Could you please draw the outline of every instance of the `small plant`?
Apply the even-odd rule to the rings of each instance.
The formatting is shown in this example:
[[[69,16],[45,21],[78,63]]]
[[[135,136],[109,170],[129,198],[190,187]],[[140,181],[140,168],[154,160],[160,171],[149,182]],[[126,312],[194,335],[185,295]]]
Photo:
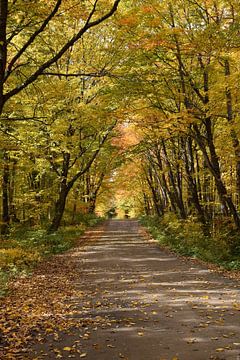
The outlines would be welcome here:
[[[33,252],[34,251],[26,251],[20,248],[13,248],[11,249],[0,249],[0,268],[1,270],[5,270],[12,267],[13,266],[15,266],[20,269],[21,268],[27,267],[36,262],[40,260],[40,256],[37,251]]]

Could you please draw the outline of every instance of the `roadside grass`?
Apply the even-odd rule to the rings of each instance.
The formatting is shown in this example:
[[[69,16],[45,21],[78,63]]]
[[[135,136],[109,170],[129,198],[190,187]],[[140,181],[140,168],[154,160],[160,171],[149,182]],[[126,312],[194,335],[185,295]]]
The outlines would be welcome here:
[[[150,233],[161,245],[166,246],[175,252],[181,255],[200,259],[207,262],[216,264],[228,270],[240,270],[240,245],[239,234],[230,227],[225,224],[217,229],[212,237],[208,237],[204,236],[201,226],[194,218],[186,220],[179,220],[172,214],[167,214],[162,218],[145,216],[140,219],[141,224],[147,228]]]
[[[64,252],[74,247],[77,241],[87,228],[95,225],[102,221],[102,219],[93,215],[82,215],[78,225],[72,225],[61,227],[56,233],[48,234],[46,229],[30,229],[23,227],[13,229],[7,238],[3,239],[0,243],[0,296],[4,296],[7,292],[9,280],[17,276],[26,276],[30,274],[36,264],[46,257]]]

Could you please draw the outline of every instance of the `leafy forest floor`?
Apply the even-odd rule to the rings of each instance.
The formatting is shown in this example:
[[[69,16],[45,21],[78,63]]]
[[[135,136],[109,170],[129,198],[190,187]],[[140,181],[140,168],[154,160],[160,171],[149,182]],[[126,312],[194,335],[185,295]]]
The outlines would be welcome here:
[[[103,219],[92,214],[87,215],[83,215],[78,220],[78,225],[71,225],[60,228],[57,232],[48,234],[47,230],[39,228],[32,228],[28,229],[21,226],[15,228],[0,242],[0,296],[5,295],[8,289],[8,283],[10,280],[20,276],[26,276],[30,274],[36,265],[44,259],[50,256],[62,253],[70,249],[75,246],[75,242],[84,232],[87,228],[95,225],[103,221]]]
[[[1,299],[0,336],[0,359],[57,359],[80,358],[106,360],[126,359],[131,360],[170,360],[237,359],[240,355],[240,299],[239,280],[229,278],[193,260],[180,257],[159,247],[139,225],[135,220],[112,220],[87,231],[74,249],[41,262],[30,277],[23,276],[11,283],[10,292],[6,297]]]

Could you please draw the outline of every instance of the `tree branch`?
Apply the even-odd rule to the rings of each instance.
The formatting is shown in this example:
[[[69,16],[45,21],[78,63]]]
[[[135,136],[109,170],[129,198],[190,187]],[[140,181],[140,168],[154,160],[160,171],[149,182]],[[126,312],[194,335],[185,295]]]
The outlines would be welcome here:
[[[70,190],[76,181],[89,170],[92,164],[96,158],[102,147],[106,141],[109,135],[116,125],[117,124],[117,120],[114,124],[109,127],[106,133],[103,137],[101,141],[97,150],[95,151],[94,152],[92,156],[84,168],[77,173],[73,177],[68,183],[67,186],[69,190]]]
[[[9,64],[7,68],[6,75],[5,73],[4,81],[6,81],[10,74],[13,67],[16,62],[26,50],[34,41],[39,34],[42,33],[52,18],[54,17],[58,10],[62,2],[62,0],[57,0],[57,2],[53,10],[52,11],[42,24],[38,30],[37,30],[33,33],[25,44],[12,59]]]
[[[94,11],[91,12],[84,26],[80,29],[78,33],[71,38],[58,52],[58,53],[50,59],[44,63],[31,75],[20,85],[6,93],[4,96],[4,103],[10,98],[20,92],[35,81],[39,76],[43,74],[45,70],[58,61],[65,53],[68,49],[72,46],[90,29],[98,25],[113,15],[116,11],[121,0],[115,0],[113,5],[109,12],[104,15],[96,20],[91,22],[90,21],[94,13]],[[96,7],[96,2],[95,5]]]
[[[64,77],[97,77],[102,77],[107,75],[107,72],[89,73],[67,73],[49,72],[44,72],[44,73],[40,75],[44,75]]]

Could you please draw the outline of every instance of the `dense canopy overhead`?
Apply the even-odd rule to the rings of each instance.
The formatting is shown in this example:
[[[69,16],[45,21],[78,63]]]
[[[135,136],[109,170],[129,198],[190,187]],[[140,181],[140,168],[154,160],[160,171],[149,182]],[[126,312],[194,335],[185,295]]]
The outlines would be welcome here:
[[[211,235],[220,219],[231,223],[233,228],[240,229],[239,210],[240,183],[239,110],[240,89],[239,84],[239,33],[240,25],[238,1],[193,0],[159,1],[74,1],[10,1],[2,0],[0,4],[0,56],[1,160],[2,191],[1,198],[2,234],[6,234],[16,223],[47,227],[51,231],[57,230],[63,218],[66,223],[77,221],[78,213],[108,213],[113,209],[120,216],[156,215],[160,217],[169,212],[181,219],[192,219],[200,223],[205,234]]]

